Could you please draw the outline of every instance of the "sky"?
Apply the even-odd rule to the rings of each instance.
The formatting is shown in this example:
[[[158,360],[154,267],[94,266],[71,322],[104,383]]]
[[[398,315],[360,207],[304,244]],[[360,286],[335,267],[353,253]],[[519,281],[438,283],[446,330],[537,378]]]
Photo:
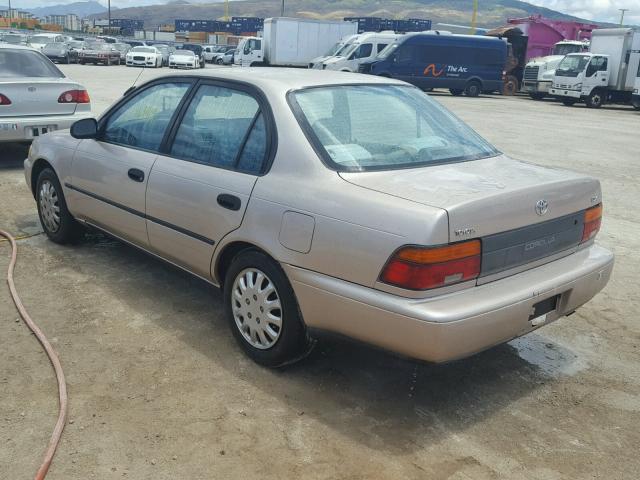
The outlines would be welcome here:
[[[640,25],[640,0],[527,0],[532,4],[546,7],[583,18],[606,22],[618,23],[620,19],[619,8],[629,8],[625,15],[625,23]],[[12,0],[12,5],[16,8],[24,8],[53,5],[73,2],[75,0]],[[164,0],[112,0],[111,5],[122,8],[124,7],[164,3]],[[102,4],[106,6],[107,0],[99,0]],[[6,0],[0,0],[0,4],[7,4]],[[482,0],[479,0],[480,8],[482,8]],[[195,0],[201,2],[204,0]]]

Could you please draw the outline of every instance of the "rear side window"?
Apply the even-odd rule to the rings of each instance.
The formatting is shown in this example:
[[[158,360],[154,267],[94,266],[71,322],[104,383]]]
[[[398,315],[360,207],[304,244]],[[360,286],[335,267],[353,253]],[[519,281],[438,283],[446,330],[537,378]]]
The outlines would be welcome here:
[[[0,78],[64,78],[62,72],[56,67],[45,57],[41,54],[37,52],[29,50],[22,50],[0,49]]]
[[[115,113],[109,117],[103,129],[102,140],[108,142],[158,152],[167,128],[180,102],[191,85],[190,83],[162,83],[148,88],[136,95],[119,107]]]
[[[175,137],[170,154],[179,158],[222,168],[235,169],[248,173],[259,173],[262,168],[266,150],[266,130],[263,116],[260,112],[259,104],[253,96],[241,91],[213,85],[203,85],[198,90],[186,111]]]
[[[377,53],[379,54],[383,50],[389,45],[387,44],[383,44],[381,43],[377,45],[376,52]]]

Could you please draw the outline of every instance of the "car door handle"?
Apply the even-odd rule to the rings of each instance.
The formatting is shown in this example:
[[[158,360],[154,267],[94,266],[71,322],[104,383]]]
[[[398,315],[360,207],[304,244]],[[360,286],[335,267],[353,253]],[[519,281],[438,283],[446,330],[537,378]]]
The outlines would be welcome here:
[[[235,211],[239,210],[241,206],[241,199],[233,195],[227,194],[220,194],[217,198],[218,204],[224,208]]]
[[[128,170],[128,177],[134,181],[139,182],[144,182],[144,171],[134,168]]]

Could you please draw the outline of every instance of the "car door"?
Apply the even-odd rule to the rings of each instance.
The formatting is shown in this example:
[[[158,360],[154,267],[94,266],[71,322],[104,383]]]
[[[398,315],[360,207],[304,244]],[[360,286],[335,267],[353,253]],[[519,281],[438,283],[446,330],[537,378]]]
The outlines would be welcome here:
[[[160,82],[146,86],[142,89],[126,97],[100,120],[98,139],[81,140],[73,158],[71,168],[71,183],[67,186],[72,190],[70,205],[75,215],[126,240],[142,246],[148,245],[145,217],[145,195],[149,174],[170,124],[192,82],[186,80]]]
[[[159,155],[152,169],[146,194],[147,223],[150,245],[154,252],[206,279],[211,279],[211,261],[215,246],[226,234],[240,226],[252,189],[259,175],[264,171],[272,130],[265,111],[266,105],[247,87],[203,82],[198,87],[189,104],[184,107],[170,138],[166,154]]]

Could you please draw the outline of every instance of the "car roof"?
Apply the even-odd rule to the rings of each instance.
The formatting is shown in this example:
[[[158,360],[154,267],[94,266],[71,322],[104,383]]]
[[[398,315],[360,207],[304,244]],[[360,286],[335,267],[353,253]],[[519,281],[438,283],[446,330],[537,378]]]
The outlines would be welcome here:
[[[16,44],[0,43],[0,48],[9,49],[29,50],[36,51],[34,48],[26,46]]]
[[[289,68],[255,67],[246,68],[236,67],[221,69],[209,69],[197,71],[191,71],[187,74],[169,74],[163,75],[159,78],[183,77],[185,76],[245,82],[270,91],[279,90],[284,94],[290,90],[308,87],[325,86],[348,84],[387,84],[406,85],[406,83],[391,78],[345,72],[309,69]]]

